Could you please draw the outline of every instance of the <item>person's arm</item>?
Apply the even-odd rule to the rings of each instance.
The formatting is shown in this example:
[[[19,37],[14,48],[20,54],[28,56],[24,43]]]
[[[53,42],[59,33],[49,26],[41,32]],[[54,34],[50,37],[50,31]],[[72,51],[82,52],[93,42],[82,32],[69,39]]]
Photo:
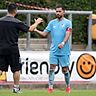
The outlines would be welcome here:
[[[29,32],[35,31],[34,30],[39,24],[43,22],[43,19],[41,18],[37,18],[39,19],[35,19],[35,23],[30,26],[29,28]]]
[[[66,30],[66,34],[63,40],[58,46],[58,48],[62,48],[68,40],[71,34],[72,29],[70,28],[69,28]]]
[[[41,31],[36,29],[34,31],[38,33],[40,35],[44,37],[46,37],[47,36],[50,31],[51,33],[51,30],[52,26],[51,28],[52,22],[50,21],[47,26],[44,30],[45,31]]]
[[[34,31],[41,35],[41,36],[46,37],[48,33],[49,32],[46,32],[35,29]]]

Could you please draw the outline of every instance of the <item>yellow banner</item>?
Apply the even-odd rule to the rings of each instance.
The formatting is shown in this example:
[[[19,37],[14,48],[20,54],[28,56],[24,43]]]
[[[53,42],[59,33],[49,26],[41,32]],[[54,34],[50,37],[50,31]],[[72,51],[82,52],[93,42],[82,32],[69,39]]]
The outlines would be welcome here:
[[[0,76],[0,81],[6,81],[7,79],[6,73],[7,72],[3,71]]]

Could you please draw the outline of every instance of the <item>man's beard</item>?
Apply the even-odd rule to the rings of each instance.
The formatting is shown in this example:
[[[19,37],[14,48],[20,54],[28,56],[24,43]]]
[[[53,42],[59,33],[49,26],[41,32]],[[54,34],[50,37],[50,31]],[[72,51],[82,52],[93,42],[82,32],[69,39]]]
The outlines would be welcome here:
[[[59,19],[63,18],[61,17],[63,16],[57,15],[55,16]]]

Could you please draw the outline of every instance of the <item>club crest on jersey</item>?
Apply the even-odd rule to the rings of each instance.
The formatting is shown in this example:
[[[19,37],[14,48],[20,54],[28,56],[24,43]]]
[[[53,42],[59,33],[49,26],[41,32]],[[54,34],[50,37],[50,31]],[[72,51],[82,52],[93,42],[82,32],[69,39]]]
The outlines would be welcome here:
[[[61,26],[63,29],[64,25],[64,24],[62,24]]]

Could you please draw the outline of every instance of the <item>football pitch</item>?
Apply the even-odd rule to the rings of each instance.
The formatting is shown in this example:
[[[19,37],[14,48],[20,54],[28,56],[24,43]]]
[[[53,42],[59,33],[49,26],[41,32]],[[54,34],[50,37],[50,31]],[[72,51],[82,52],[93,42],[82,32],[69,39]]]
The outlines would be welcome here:
[[[40,89],[33,89],[35,90],[31,89],[33,90],[29,89],[24,89],[23,88],[22,93],[12,93],[10,89],[0,89],[0,96],[96,96],[96,90],[71,90],[71,93],[70,94],[66,94],[65,91],[61,90],[56,90],[58,89],[54,90],[54,92],[49,94],[47,91],[48,90],[42,89],[38,90]]]

